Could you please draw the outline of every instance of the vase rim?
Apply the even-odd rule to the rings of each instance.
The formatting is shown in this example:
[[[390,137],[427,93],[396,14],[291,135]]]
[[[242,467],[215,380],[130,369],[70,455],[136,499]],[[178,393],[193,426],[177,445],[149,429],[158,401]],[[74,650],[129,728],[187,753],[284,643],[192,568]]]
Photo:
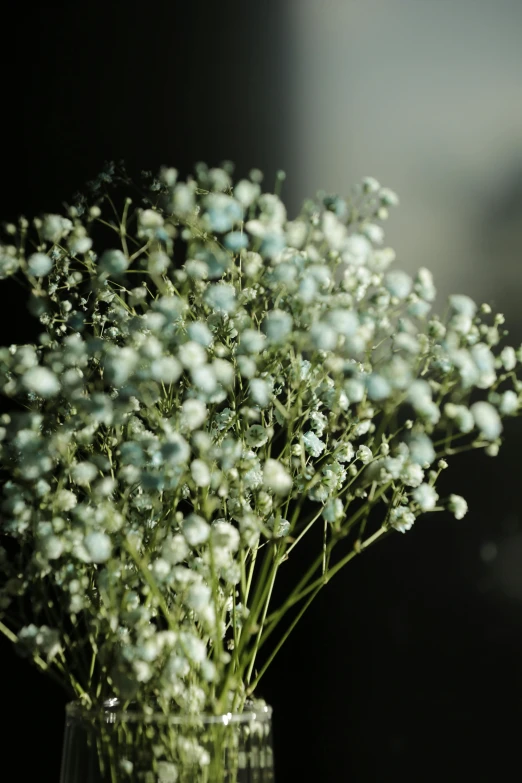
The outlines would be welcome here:
[[[218,715],[206,712],[198,713],[178,713],[166,714],[162,712],[147,713],[140,710],[127,710],[120,708],[120,701],[116,698],[107,699],[98,707],[87,707],[78,701],[69,702],[66,706],[66,714],[68,718],[77,719],[88,716],[99,716],[107,723],[128,722],[167,723],[177,725],[196,723],[211,724],[248,723],[255,721],[262,722],[270,722],[272,715],[272,707],[263,702],[248,705],[242,713],[228,712]]]

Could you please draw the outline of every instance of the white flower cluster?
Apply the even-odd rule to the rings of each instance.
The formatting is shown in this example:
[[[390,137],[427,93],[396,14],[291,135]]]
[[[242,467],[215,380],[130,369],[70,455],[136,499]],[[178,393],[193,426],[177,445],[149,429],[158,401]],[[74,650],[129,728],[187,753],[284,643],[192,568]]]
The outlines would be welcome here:
[[[34,237],[22,227],[8,226],[8,241],[0,247],[0,278],[23,273],[31,286],[29,309],[44,328],[37,344],[0,348],[1,393],[24,405],[0,419],[0,459],[9,475],[2,488],[0,533],[19,543],[18,561],[0,555],[0,612],[15,609],[16,599],[25,594],[34,605],[34,624],[18,629],[21,643],[50,660],[64,647],[58,617],[51,631],[44,608],[56,594],[74,623],[80,615],[99,661],[95,670],[121,698],[161,698],[183,710],[215,706],[211,699],[223,687],[221,706],[230,706],[255,655],[258,623],[268,615],[254,602],[271,595],[251,586],[264,552],[278,566],[317,518],[323,518],[327,551],[351,531],[358,541],[373,510],[385,529],[409,530],[421,513],[448,509],[460,520],[467,511],[466,501],[455,494],[441,500],[435,487],[443,458],[457,449],[483,447],[492,455],[499,449],[503,418],[520,410],[521,386],[516,376],[522,353],[502,346],[502,321],[464,295],[451,297],[446,319],[430,315],[435,289],[430,271],[421,268],[415,277],[391,268],[395,253],[384,245],[381,223],[398,198],[369,177],[346,199],[320,194],[291,221],[279,196],[262,192],[259,171],[233,185],[230,166],[215,170],[199,165],[197,177],[180,182],[174,169],[163,169],[134,212],[127,198],[120,223],[113,223],[114,246],[94,249],[93,233],[102,216],[111,179],[127,185],[127,174],[110,169],[93,185],[94,205],[82,197],[66,216],[48,215],[33,222]]]

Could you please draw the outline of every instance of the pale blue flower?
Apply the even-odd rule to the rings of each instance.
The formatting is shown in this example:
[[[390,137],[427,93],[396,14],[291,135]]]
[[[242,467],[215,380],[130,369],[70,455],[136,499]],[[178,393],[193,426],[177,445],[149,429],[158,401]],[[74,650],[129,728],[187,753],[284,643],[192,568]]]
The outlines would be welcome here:
[[[292,331],[293,323],[291,315],[281,310],[276,309],[268,312],[262,326],[269,342],[273,344],[279,344],[284,343]]]
[[[340,498],[336,498],[328,500],[323,509],[322,514],[323,518],[329,523],[332,524],[342,519],[344,515],[344,509],[343,504]]]
[[[386,399],[391,395],[392,391],[390,384],[383,376],[377,373],[371,373],[366,379],[366,385],[368,396],[372,401],[380,401]],[[349,391],[347,393],[350,398]]]
[[[362,183],[364,192],[371,193],[377,193],[381,188],[379,181],[375,178],[370,176],[364,177]]]
[[[359,319],[357,314],[352,310],[341,308],[335,308],[329,312],[326,318],[328,325],[334,329],[339,334],[349,337],[355,334],[359,325]]]
[[[310,304],[316,299],[318,292],[318,285],[315,279],[311,277],[305,277],[300,283],[296,295],[299,300],[305,304]]]
[[[162,457],[165,461],[175,465],[185,464],[188,460],[190,455],[190,446],[182,436],[178,433],[174,433],[162,444],[160,451]]]
[[[219,283],[210,285],[205,292],[204,299],[208,306],[217,312],[232,313],[236,308],[236,293],[235,288],[231,285],[223,283]]]
[[[417,299],[410,302],[407,310],[409,315],[413,317],[420,318],[425,318],[429,312],[431,308],[430,301],[425,301],[422,299]]]
[[[479,388],[488,388],[493,385],[496,379],[495,366],[495,358],[489,347],[484,343],[477,343],[471,347],[470,352],[473,360],[479,371],[480,375],[476,382]]]
[[[103,253],[99,261],[99,268],[101,270],[109,275],[116,276],[122,275],[127,269],[129,265],[128,259],[121,250],[115,249],[108,250]]]
[[[127,382],[138,364],[139,358],[135,350],[129,346],[111,349],[107,354],[104,361],[104,367],[107,380],[115,386],[121,386]]]
[[[310,336],[313,344],[318,350],[325,351],[330,351],[334,350],[337,344],[338,335],[334,329],[326,324],[320,322],[312,325],[310,332]]]
[[[205,216],[211,231],[215,231],[224,233],[230,231],[236,223],[240,222],[243,218],[243,209],[240,203],[232,197],[223,193],[213,193],[204,198],[204,205],[206,209]]]
[[[223,242],[226,248],[232,252],[236,253],[237,252],[248,247],[249,241],[247,234],[239,231],[233,231],[235,232],[230,232],[225,235]]]
[[[174,565],[184,561],[189,554],[189,548],[185,539],[180,533],[173,535],[168,534],[162,546],[161,555],[169,564]]]

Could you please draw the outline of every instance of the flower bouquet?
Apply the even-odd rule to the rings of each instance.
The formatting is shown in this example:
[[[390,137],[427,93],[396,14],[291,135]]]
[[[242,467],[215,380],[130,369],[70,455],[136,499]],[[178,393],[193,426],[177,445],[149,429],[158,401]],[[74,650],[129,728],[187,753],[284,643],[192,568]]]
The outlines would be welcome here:
[[[394,252],[383,244],[382,223],[397,196],[368,177],[345,199],[320,192],[290,221],[278,193],[284,177],[278,174],[275,193],[263,192],[259,170],[234,183],[231,163],[215,169],[199,164],[194,175],[181,182],[175,169],[163,168],[156,177],[145,171],[136,185],[122,165],[109,164],[65,212],[5,225],[0,251],[0,279],[13,276],[29,285],[29,310],[43,327],[37,343],[0,348],[0,389],[12,409],[0,417],[0,456],[3,474],[0,515],[0,631],[37,666],[60,681],[70,691],[62,781],[272,781],[270,709],[258,696],[258,687],[272,660],[319,591],[352,559],[395,530],[405,534],[425,512],[450,511],[459,520],[467,511],[466,501],[456,493],[440,498],[436,483],[454,453],[478,447],[495,456],[500,444],[503,418],[516,415],[520,408],[519,351],[503,344],[502,316],[460,294],[450,297],[444,318],[430,314],[436,293],[430,271],[421,268],[415,278],[393,267]],[[275,580],[307,536],[317,536],[317,555],[303,565],[294,588],[274,604]]]

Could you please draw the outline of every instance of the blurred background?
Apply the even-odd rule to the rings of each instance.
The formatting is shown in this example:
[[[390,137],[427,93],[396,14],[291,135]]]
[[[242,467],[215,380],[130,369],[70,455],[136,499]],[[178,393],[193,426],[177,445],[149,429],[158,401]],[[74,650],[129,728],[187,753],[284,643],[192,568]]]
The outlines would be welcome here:
[[[397,252],[397,266],[411,272],[424,265],[433,271],[442,301],[449,292],[467,293],[505,313],[513,345],[521,343],[522,137],[522,4],[517,0],[266,0],[262,3],[92,2],[87,4],[43,3],[29,13],[22,5],[13,6],[0,49],[3,148],[0,221],[57,210],[111,159],[125,159],[131,172],[172,164],[186,175],[200,159],[217,166],[224,158],[236,161],[238,178],[256,166],[265,172],[265,188],[271,191],[278,169],[287,171],[283,194],[293,218],[303,199],[321,189],[342,194],[367,174],[398,192],[402,204],[385,224],[387,241]],[[277,782],[402,781],[510,781],[518,768],[522,699],[522,633],[521,424],[513,420],[506,429],[504,448],[495,460],[480,454],[454,458],[444,476],[447,490],[467,496],[471,511],[462,521],[426,514],[406,536],[395,534],[351,563],[320,595],[267,674],[260,694],[273,704]],[[58,781],[64,697],[0,641],[0,704],[6,725],[0,737],[3,760],[12,759],[18,781]],[[39,334],[15,288],[3,282],[0,343],[24,342]]]

